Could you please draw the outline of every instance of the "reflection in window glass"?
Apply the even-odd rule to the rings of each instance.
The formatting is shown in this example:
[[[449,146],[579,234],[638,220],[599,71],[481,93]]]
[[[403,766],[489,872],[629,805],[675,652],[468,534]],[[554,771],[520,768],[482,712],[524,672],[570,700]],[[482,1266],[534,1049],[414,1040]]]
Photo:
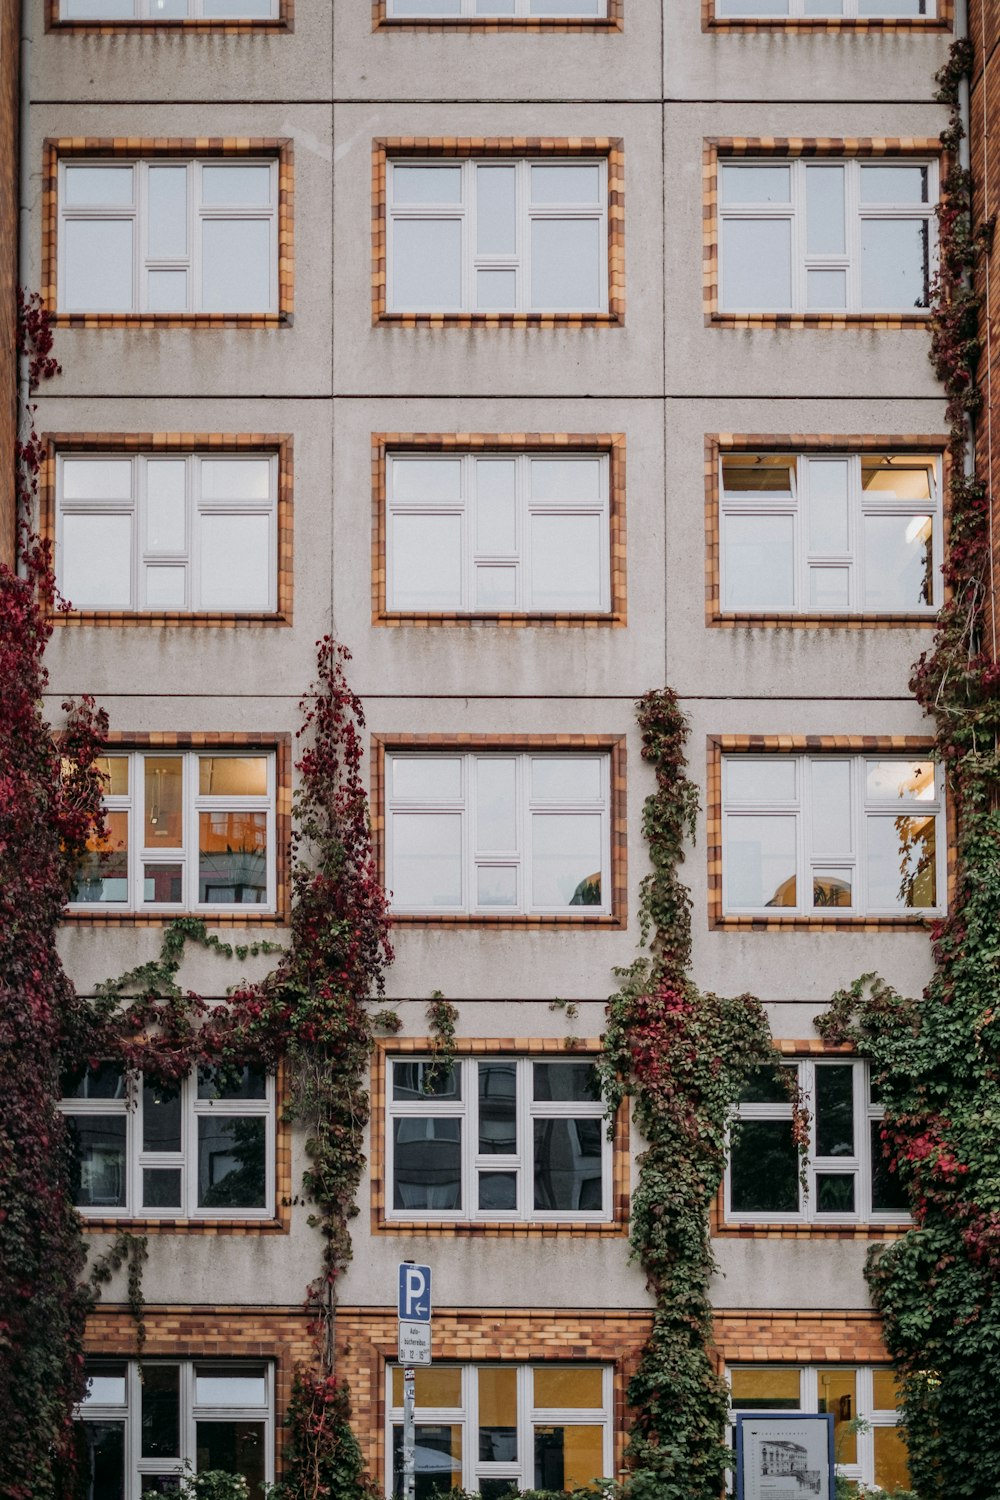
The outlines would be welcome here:
[[[799,1154],[794,1140],[789,1110],[789,1118],[780,1120],[743,1119],[732,1143],[730,1159],[731,1183],[731,1205],[734,1213],[761,1213],[795,1214],[799,1208]]]

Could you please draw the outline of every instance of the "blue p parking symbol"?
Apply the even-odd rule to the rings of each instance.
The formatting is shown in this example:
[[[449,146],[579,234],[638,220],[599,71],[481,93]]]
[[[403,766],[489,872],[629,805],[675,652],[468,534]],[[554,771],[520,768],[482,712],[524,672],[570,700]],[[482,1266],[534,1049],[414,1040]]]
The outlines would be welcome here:
[[[398,1316],[401,1321],[429,1323],[431,1318],[431,1270],[429,1266],[404,1263],[399,1265],[398,1302]]]

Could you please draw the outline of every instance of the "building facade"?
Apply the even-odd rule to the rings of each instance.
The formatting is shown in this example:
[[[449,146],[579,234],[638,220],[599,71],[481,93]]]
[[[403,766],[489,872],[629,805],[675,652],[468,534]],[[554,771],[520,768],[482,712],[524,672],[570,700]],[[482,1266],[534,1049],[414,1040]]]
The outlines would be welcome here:
[[[816,5],[684,0],[442,1],[30,0],[23,282],[53,310],[61,373],[39,392],[37,424],[47,446],[41,516],[72,611],[58,619],[49,652],[51,702],[89,691],[108,709],[110,854],[82,876],[62,930],[62,958],[81,993],[157,954],[167,923],[193,913],[231,942],[287,937],[289,825],[298,698],[314,676],[314,641],[329,631],[351,649],[350,681],[366,705],[373,831],[395,918],[388,996],[404,1025],[374,1050],[367,1170],[337,1317],[337,1369],[351,1384],[355,1427],[373,1476],[398,1494],[402,1385],[395,1359],[397,1262],[431,1263],[435,1278],[434,1367],[417,1382],[417,1494],[569,1486],[620,1472],[630,1421],[625,1392],[651,1324],[652,1302],[628,1248],[629,1195],[643,1143],[623,1112],[609,1141],[592,1073],[615,971],[637,954],[643,801],[654,785],[635,722],[635,699],[667,683],[680,695],[702,810],[683,872],[692,892],[694,978],[706,991],[757,993],[814,1114],[806,1191],[799,1182],[787,1100],[752,1096],[713,1220],[715,1348],[738,1410],[818,1410],[871,1424],[838,1440],[845,1474],[887,1487],[906,1483],[887,1358],[862,1274],[868,1248],[907,1223],[878,1155],[879,1106],[862,1061],[824,1046],[813,1024],[834,990],[875,967],[904,993],[920,992],[931,971],[926,919],[948,909],[948,806],[908,678],[940,608],[949,439],[926,340],[946,110],[932,95],[956,28],[952,0]],[[312,1349],[302,1302],[320,1251],[299,1192],[305,1142],[281,1117],[281,1077],[134,1090],[112,1071],[83,1079],[64,1105],[81,1146],[79,1201],[96,1252],[123,1226],[148,1235],[146,1368],[140,1383],[123,1278],[111,1282],[88,1332],[95,1377],[86,1407],[95,1500],[156,1493],[180,1465],[240,1469],[255,1484],[279,1477],[291,1373]],[[455,1067],[429,1082],[427,1003],[438,990],[458,1007]],[[189,951],[181,982],[220,997],[238,975],[211,953]],[[981,62],[972,113],[994,109]]]

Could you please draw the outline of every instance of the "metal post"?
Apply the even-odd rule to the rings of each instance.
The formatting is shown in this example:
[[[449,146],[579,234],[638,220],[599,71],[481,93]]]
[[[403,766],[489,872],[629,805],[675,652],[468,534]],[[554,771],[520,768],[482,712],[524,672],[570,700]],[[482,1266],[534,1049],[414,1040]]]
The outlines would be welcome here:
[[[403,1460],[403,1500],[415,1500],[415,1440],[414,1417],[415,1393],[415,1369],[406,1367],[403,1372],[404,1384],[404,1415],[402,1456]]]

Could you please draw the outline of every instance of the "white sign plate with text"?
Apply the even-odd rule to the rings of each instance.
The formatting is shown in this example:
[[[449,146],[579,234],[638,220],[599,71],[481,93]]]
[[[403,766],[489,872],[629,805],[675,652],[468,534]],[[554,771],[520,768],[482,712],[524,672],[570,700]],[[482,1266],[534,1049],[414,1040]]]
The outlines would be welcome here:
[[[400,1320],[398,1324],[398,1362],[404,1366],[425,1366],[431,1364],[431,1329],[429,1323],[405,1321]]]

